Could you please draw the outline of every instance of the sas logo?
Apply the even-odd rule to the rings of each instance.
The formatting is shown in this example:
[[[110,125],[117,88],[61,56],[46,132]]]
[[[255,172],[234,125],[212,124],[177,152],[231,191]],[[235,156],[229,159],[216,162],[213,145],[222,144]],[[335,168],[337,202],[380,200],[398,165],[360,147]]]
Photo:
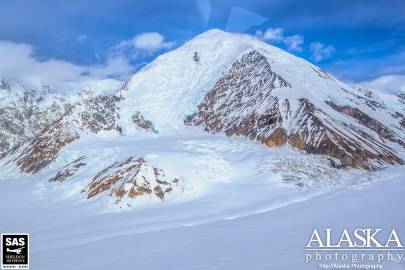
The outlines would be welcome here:
[[[29,269],[29,234],[23,234],[14,233],[10,234],[1,234],[2,244],[2,258],[1,269]]]

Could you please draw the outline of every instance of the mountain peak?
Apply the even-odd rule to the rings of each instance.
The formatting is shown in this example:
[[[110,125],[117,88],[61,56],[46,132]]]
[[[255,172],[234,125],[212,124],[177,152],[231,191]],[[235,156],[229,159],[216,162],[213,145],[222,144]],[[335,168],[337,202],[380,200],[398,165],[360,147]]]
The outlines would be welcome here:
[[[311,153],[322,153],[339,159],[348,165],[367,168],[380,165],[368,163],[368,159],[379,159],[384,156],[384,162],[393,163],[402,163],[401,158],[381,139],[404,145],[404,136],[401,130],[401,119],[405,113],[391,111],[383,105],[335,78],[309,62],[247,35],[228,33],[214,29],[198,36],[177,49],[162,55],[131,78],[127,85],[120,92],[121,97],[118,123],[125,135],[137,130],[133,122],[133,113],[141,114],[143,119],[152,123],[157,132],[162,133],[180,132],[186,128],[185,123],[201,126],[212,132],[223,132],[230,136],[235,135],[242,135],[261,142],[269,146],[276,146],[287,143]],[[364,150],[360,153],[356,153],[359,148]],[[381,123],[388,122],[388,126]]]
[[[286,144],[309,153],[326,155],[346,165],[369,169],[381,167],[385,164],[402,164],[404,157],[405,136],[403,132],[405,111],[402,105],[392,106],[393,102],[401,103],[395,96],[388,105],[376,95],[354,89],[308,62],[250,36],[223,32],[211,29],[174,50],[160,56],[133,76],[117,93],[90,97],[82,96],[83,102],[68,103],[67,110],[61,105],[52,115],[58,116],[60,125],[52,125],[53,117],[39,127],[50,126],[45,130],[36,135],[37,140],[30,140],[17,151],[29,154],[23,159],[30,164],[32,155],[40,153],[44,142],[51,142],[56,133],[62,135],[53,140],[58,147],[47,160],[35,167],[39,170],[51,163],[66,144],[72,143],[70,134],[74,134],[75,141],[81,139],[82,133],[89,134],[111,131],[115,135],[138,135],[140,131],[160,136],[164,134],[187,134],[191,124],[212,133],[223,133],[229,136],[243,136],[273,148]],[[14,130],[8,121],[3,121],[9,130]],[[31,114],[31,107],[27,107],[26,113]],[[48,108],[55,111],[55,105]],[[43,119],[42,112],[37,119]],[[23,97],[21,103],[26,104]],[[6,155],[14,156],[13,152]]]
[[[248,34],[228,32],[215,28],[206,31],[198,35],[194,38],[192,40],[208,39],[209,40],[220,40],[233,39],[237,38],[241,41],[246,41],[254,39],[257,39],[253,36]]]
[[[216,29],[212,29],[187,42],[181,47],[160,56],[133,76],[125,87],[120,93],[123,98],[121,108],[133,108],[137,104],[146,119],[151,120],[161,132],[184,128],[183,123],[185,116],[194,112],[196,107],[202,100],[205,94],[213,87],[215,83],[226,71],[239,56],[249,51],[256,51],[265,57],[273,65],[280,64],[280,72],[286,71],[288,77],[294,65],[302,66],[305,61],[295,57],[277,48],[262,42],[256,38],[243,34],[228,33]],[[122,121],[122,126],[125,128],[131,120],[129,112],[124,109]],[[194,55],[198,55],[198,61],[194,61]]]

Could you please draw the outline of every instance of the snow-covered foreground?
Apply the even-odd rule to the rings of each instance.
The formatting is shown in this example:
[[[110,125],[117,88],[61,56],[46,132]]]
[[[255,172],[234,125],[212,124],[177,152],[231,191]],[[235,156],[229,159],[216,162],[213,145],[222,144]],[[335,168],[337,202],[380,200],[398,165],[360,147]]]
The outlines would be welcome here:
[[[400,237],[404,239],[405,216],[403,210],[405,199],[404,167],[392,167],[380,172],[368,173],[358,170],[335,169],[328,166],[328,161],[325,157],[305,154],[287,147],[270,149],[242,138],[228,138],[222,135],[202,134],[198,132],[180,136],[148,136],[126,137],[117,139],[113,136],[93,136],[68,146],[46,172],[33,175],[14,175],[15,168],[5,166],[0,173],[0,232],[30,232],[31,250],[30,269],[274,269],[314,269],[316,264],[305,264],[305,246],[314,228],[332,227],[337,230],[359,226],[386,228],[397,228]],[[184,182],[183,190],[172,194],[164,201],[147,197],[128,202],[132,207],[123,204],[115,205],[104,196],[88,199],[80,191],[91,179],[86,179],[118,157],[125,158],[130,155],[144,158],[170,175],[182,174]],[[63,183],[48,183],[51,174],[68,161],[84,154],[88,155],[90,166]],[[404,264],[395,264],[384,269],[405,269]]]

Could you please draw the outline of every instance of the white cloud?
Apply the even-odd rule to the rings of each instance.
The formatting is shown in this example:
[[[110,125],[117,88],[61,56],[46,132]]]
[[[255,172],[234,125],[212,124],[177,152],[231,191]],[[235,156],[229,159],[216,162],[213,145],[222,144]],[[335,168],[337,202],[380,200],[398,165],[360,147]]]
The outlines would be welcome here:
[[[322,43],[317,41],[310,44],[310,50],[312,54],[311,57],[315,62],[318,62],[328,58],[335,52],[335,48],[331,45],[326,45]]]
[[[128,79],[133,73],[135,69],[130,62],[130,58],[138,60],[139,56],[145,56],[163,49],[169,49],[174,46],[174,42],[166,41],[165,37],[159,33],[155,32],[137,34],[131,39],[123,41],[108,51],[106,59],[103,63],[85,66],[72,63],[64,60],[52,58],[44,60],[40,60],[35,57],[35,50],[31,45],[0,40],[0,78],[13,78],[18,79],[28,86],[35,88],[39,88],[43,84],[47,84],[59,87],[63,85],[73,85],[78,82],[89,80],[101,80],[113,78],[120,80]],[[81,43],[87,39],[87,35],[83,34],[77,37],[76,42]]]
[[[144,33],[136,35],[132,40],[133,44],[135,48],[147,50],[152,51],[171,48],[174,44],[173,42],[166,42],[164,36],[159,33],[155,32],[150,32],[148,33]]]
[[[85,34],[83,34],[79,36],[76,38],[76,40],[79,44],[80,43],[84,42],[87,38],[88,40],[88,36]]]
[[[133,70],[133,68],[130,64],[127,59],[121,56],[117,56],[115,57],[109,57],[105,63],[104,64],[92,66],[88,67],[89,74],[94,77],[99,78],[108,78],[112,77],[121,79],[125,79],[132,74]]]
[[[294,51],[298,51],[298,52],[302,51],[302,47],[301,46],[304,42],[304,37],[300,35],[292,35],[292,36],[285,37],[283,41],[286,46],[287,46],[288,50]]]
[[[280,28],[268,28],[264,33],[261,31],[260,30],[255,33],[264,40],[267,41],[279,41],[283,39],[284,38],[283,34],[284,30]]]
[[[370,81],[366,81],[359,83],[359,85],[363,85],[374,89],[389,93],[395,93],[400,92],[405,93],[405,75],[385,75],[374,79]]]
[[[96,65],[86,66],[77,65],[64,60],[52,58],[45,60],[39,60],[34,57],[34,49],[31,45],[0,40],[0,78],[15,78],[32,87],[40,87],[43,83],[60,86],[64,84],[69,83],[92,79],[100,79],[113,78],[122,79],[126,78],[132,73],[133,69],[127,60],[121,57],[111,57],[107,59],[105,63]]]
[[[260,30],[256,31],[256,36],[262,40],[272,43],[277,43],[281,42],[284,43],[288,50],[293,51],[302,51],[302,47],[301,46],[304,42],[304,37],[301,35],[297,35],[285,36],[284,34],[284,30],[281,28],[269,28],[264,32]]]
[[[112,48],[111,53],[115,55],[120,55],[129,54],[132,58],[136,58],[140,55],[150,54],[164,49],[170,49],[176,44],[173,42],[166,41],[165,37],[161,34],[157,32],[146,32],[135,35],[132,39],[125,40],[120,42],[119,44]]]

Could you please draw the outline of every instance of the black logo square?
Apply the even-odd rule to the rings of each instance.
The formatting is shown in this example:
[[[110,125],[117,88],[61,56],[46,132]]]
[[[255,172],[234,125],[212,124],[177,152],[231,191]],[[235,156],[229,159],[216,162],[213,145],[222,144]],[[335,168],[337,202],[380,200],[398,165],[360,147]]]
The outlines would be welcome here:
[[[10,234],[1,234],[2,244],[2,260],[1,269],[29,269],[29,234],[10,233]]]

